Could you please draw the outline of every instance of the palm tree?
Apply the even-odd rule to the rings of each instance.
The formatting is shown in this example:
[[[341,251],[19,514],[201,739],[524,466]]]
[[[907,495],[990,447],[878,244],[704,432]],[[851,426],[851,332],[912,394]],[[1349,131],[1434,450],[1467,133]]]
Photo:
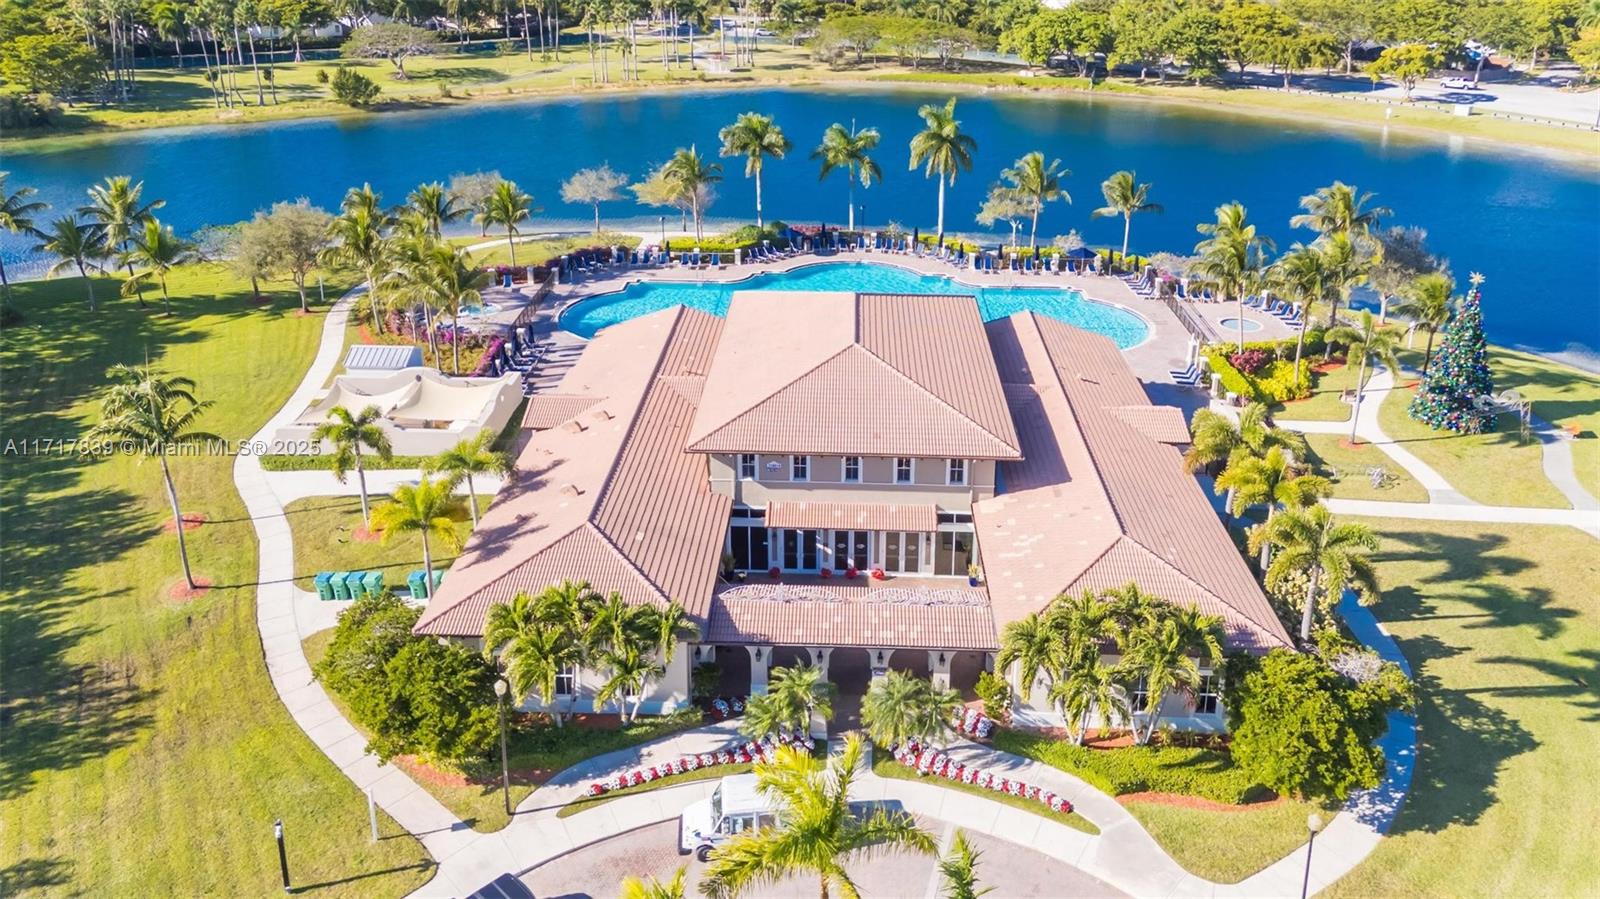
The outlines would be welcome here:
[[[459,315],[463,307],[481,302],[481,289],[489,284],[490,274],[477,267],[467,251],[447,243],[430,242],[425,240],[412,243],[402,242],[400,273],[395,279],[398,294],[403,300],[419,302],[427,309],[438,310],[438,316],[447,312],[451,315],[453,372],[460,375]],[[429,334],[436,368],[442,369],[433,322],[430,317]]]
[[[956,99],[952,97],[942,106],[927,104],[920,107],[918,113],[925,123],[925,128],[911,139],[909,169],[914,170],[920,165],[924,166],[925,177],[938,177],[938,196],[937,236],[941,244],[944,236],[944,215],[946,184],[953,185],[959,171],[972,169],[972,156],[978,145],[973,137],[961,131],[959,122],[954,116]]]
[[[891,670],[882,678],[874,679],[862,701],[860,714],[862,725],[873,742],[884,747],[891,747],[911,741],[932,741],[941,739],[951,731],[951,720],[961,704],[959,695],[950,690],[938,690],[928,681],[903,671]]]
[[[629,723],[635,721],[649,683],[665,674],[665,667],[655,661],[645,648],[634,643],[600,653],[600,661],[609,676],[595,696],[596,706],[602,706],[613,700],[617,701],[619,713]],[[625,708],[628,697],[634,699],[631,710]]]
[[[652,876],[648,881],[632,875],[623,878],[620,889],[620,899],[685,899],[685,882],[687,866],[680,866],[672,877],[664,882]]]
[[[1247,211],[1241,204],[1234,202],[1216,208],[1216,222],[1198,225],[1196,231],[1210,236],[1196,245],[1194,252],[1200,256],[1191,269],[1206,284],[1217,291],[1223,301],[1236,300],[1238,304],[1238,348],[1241,353],[1244,348],[1244,297],[1259,288],[1266,263],[1265,250],[1272,247],[1271,239],[1257,235],[1255,226],[1246,223]]]
[[[996,657],[996,667],[1003,672],[1014,664],[1018,665],[1019,687],[1022,700],[1029,702],[1036,682],[1042,673],[1048,685],[1054,683],[1055,673],[1061,670],[1065,663],[1065,646],[1053,622],[1043,613],[1035,612],[1006,624],[1001,634],[999,651]]]
[[[1046,163],[1042,152],[1034,151],[1023,156],[1010,168],[1002,171],[1002,177],[1010,183],[1009,189],[1027,204],[1031,212],[1030,249],[1037,247],[1037,225],[1039,216],[1047,202],[1063,199],[1071,205],[1071,196],[1061,185],[1062,179],[1071,175],[1071,171],[1063,168],[1059,158]]]
[[[1107,217],[1118,215],[1124,218],[1124,234],[1121,257],[1125,261],[1128,253],[1132,216],[1139,212],[1162,212],[1161,205],[1148,201],[1151,183],[1137,183],[1134,171],[1124,170],[1114,173],[1102,183],[1101,188],[1106,205],[1090,212],[1091,218]]]
[[[1230,460],[1238,450],[1243,449],[1253,456],[1262,457],[1272,446],[1282,446],[1303,457],[1303,439],[1296,433],[1273,427],[1269,420],[1270,409],[1262,403],[1252,402],[1241,411],[1237,421],[1230,417],[1207,409],[1197,410],[1191,421],[1191,443],[1184,456],[1185,471],[1193,473],[1219,462]]]
[[[821,144],[811,153],[811,158],[820,161],[819,180],[824,179],[835,169],[843,168],[847,173],[848,230],[855,231],[855,216],[854,190],[858,179],[863,189],[869,188],[874,180],[882,180],[882,169],[869,153],[879,145],[880,133],[873,128],[856,131],[853,124],[849,131],[841,123],[834,123],[825,130]]]
[[[391,260],[392,248],[385,232],[394,225],[394,218],[381,208],[381,196],[373,191],[368,183],[359,188],[350,188],[341,204],[341,214],[331,222],[329,233],[334,242],[322,253],[323,265],[346,265],[362,271],[368,286],[368,301],[371,308],[374,334],[381,333],[379,286]]]
[[[701,890],[712,899],[730,899],[792,875],[812,874],[818,878],[821,898],[826,899],[835,888],[848,897],[857,892],[844,864],[872,852],[899,850],[932,855],[936,850],[935,840],[907,813],[878,809],[867,817],[858,817],[850,807],[851,788],[862,763],[863,741],[858,735],[847,736],[843,752],[824,761],[789,747],[779,748],[776,761],[755,765],[759,788],[777,807],[778,826],[744,832],[714,850]]]
[[[162,225],[157,218],[151,217],[143,221],[142,225],[127,241],[120,258],[131,267],[135,262],[142,270],[130,277],[124,284],[122,291],[124,296],[134,293],[142,293],[141,285],[147,278],[154,277],[159,285],[166,314],[171,314],[167,277],[173,267],[198,260],[199,256],[193,243],[177,238],[171,227]]]
[[[688,642],[698,639],[700,632],[698,624],[691,618],[682,604],[673,599],[663,608],[647,607],[649,611],[644,621],[654,640],[654,652],[659,656],[664,664],[670,664],[679,643]]]
[[[584,594],[588,589],[587,584],[564,583],[547,589],[536,597],[525,592],[517,593],[510,603],[495,603],[485,617],[484,650],[487,657],[500,659],[514,696],[521,697],[537,693],[558,727],[563,726],[563,715],[555,705],[561,676],[576,667],[583,659],[581,643],[570,616],[572,596]]]
[[[583,612],[586,617],[583,637],[586,648],[593,652],[622,649],[652,635],[646,619],[647,607],[628,602],[620,592],[612,591],[602,600],[596,595],[590,596],[584,604]]]
[[[1268,587],[1275,587],[1293,574],[1307,577],[1307,589],[1300,629],[1301,641],[1310,640],[1314,607],[1321,596],[1337,599],[1348,587],[1359,590],[1363,605],[1375,602],[1380,593],[1376,572],[1368,554],[1378,548],[1377,538],[1368,526],[1354,523],[1336,523],[1325,505],[1319,503],[1308,508],[1287,510],[1251,534],[1252,549],[1268,542],[1279,550],[1266,572]]]
[[[497,435],[485,429],[475,437],[460,441],[454,447],[439,454],[430,460],[425,470],[442,472],[452,477],[464,480],[467,487],[468,503],[473,529],[477,527],[479,519],[474,480],[474,475],[506,475],[511,469],[511,459],[506,453],[494,451],[492,447]]]
[[[1146,700],[1143,710],[1146,719],[1142,730],[1135,721],[1135,741],[1142,745],[1149,743],[1159,723],[1161,706],[1168,695],[1174,692],[1193,692],[1200,684],[1201,676],[1197,659],[1216,665],[1221,663],[1221,618],[1155,601],[1148,606],[1153,612],[1129,630],[1125,638],[1119,667],[1125,680],[1144,680]]]
[[[132,442],[144,456],[154,456],[159,460],[178,541],[180,560],[186,584],[192,589],[198,586],[191,572],[184,533],[184,520],[168,460],[171,450],[221,441],[221,437],[194,429],[195,422],[213,402],[197,400],[194,393],[195,382],[188,377],[168,376],[153,368],[118,364],[108,370],[107,376],[114,382],[101,402],[102,420],[88,432],[90,442]]]
[[[1398,337],[1393,330],[1382,328],[1369,310],[1361,310],[1361,328],[1339,327],[1330,329],[1323,338],[1330,342],[1347,343],[1347,359],[1353,356],[1359,358],[1358,378],[1351,417],[1351,443],[1355,442],[1359,415],[1369,362],[1384,364],[1392,372],[1398,372],[1400,367],[1397,359]]]
[[[1273,446],[1261,458],[1239,453],[1215,482],[1217,491],[1227,490],[1231,499],[1230,512],[1239,518],[1249,506],[1266,504],[1268,521],[1282,508],[1304,508],[1331,494],[1331,483],[1325,477],[1303,474],[1281,447]],[[1270,546],[1263,544],[1259,563],[1264,571],[1270,562]]]
[[[1380,251],[1380,245],[1364,237],[1340,232],[1321,238],[1317,241],[1324,258],[1327,283],[1335,295],[1328,317],[1329,328],[1336,326],[1340,304],[1347,304],[1354,288],[1366,282]]]
[[[32,248],[33,252],[53,254],[59,260],[49,268],[48,274],[54,276],[70,264],[75,265],[85,283],[91,312],[97,309],[93,284],[87,268],[100,268],[95,261],[103,257],[100,226],[91,222],[80,222],[76,215],[66,215],[51,221],[44,230],[35,232],[41,241]]]
[[[1398,314],[1409,318],[1428,332],[1423,371],[1425,375],[1430,365],[1435,338],[1438,331],[1448,323],[1453,312],[1455,301],[1452,295],[1454,283],[1450,276],[1443,272],[1431,272],[1416,277],[1406,286],[1403,301],[1394,309]]]
[[[90,203],[79,208],[78,213],[99,226],[96,237],[102,241],[107,255],[121,253],[138,227],[153,217],[155,211],[165,205],[165,199],[157,199],[145,204],[142,197],[143,181],[134,182],[129,176],[110,176],[103,183],[87,189]],[[130,260],[126,269],[131,277],[134,269]],[[145,305],[140,291],[138,298],[141,308]]]
[[[371,528],[371,520],[362,453],[363,448],[371,449],[385,462],[392,458],[392,446],[387,436],[377,423],[383,416],[377,405],[368,405],[354,416],[345,406],[335,406],[328,411],[328,420],[317,426],[312,435],[312,440],[316,442],[328,441],[334,445],[333,470],[340,483],[344,483],[347,472],[352,468],[357,473],[359,493],[364,525]]]
[[[1300,385],[1300,364],[1303,353],[1305,336],[1312,312],[1317,303],[1329,298],[1330,278],[1326,257],[1321,248],[1296,243],[1273,264],[1268,273],[1267,281],[1272,291],[1281,297],[1299,305],[1301,310],[1294,363],[1294,386]]]
[[[949,853],[940,859],[938,867],[944,886],[943,899],[976,899],[992,891],[992,887],[979,888],[976,870],[981,854],[972,848],[962,830],[956,830]]]
[[[1377,229],[1382,218],[1392,216],[1392,211],[1386,207],[1366,205],[1376,196],[1371,192],[1358,194],[1356,188],[1336,180],[1332,185],[1320,188],[1299,200],[1299,207],[1305,212],[1290,218],[1291,227],[1311,229],[1324,236],[1336,234],[1367,236]]]
[[[746,708],[745,732],[753,736],[761,736],[782,729],[807,730],[813,714],[829,720],[834,715],[832,702],[837,690],[835,685],[826,680],[820,669],[810,665],[781,667],[772,672],[766,694],[751,699]]]
[[[695,145],[687,149],[679,148],[663,167],[662,174],[681,202],[687,203],[693,218],[697,242],[703,239],[703,219],[711,186],[722,180],[720,164],[708,162],[699,154]]]
[[[469,210],[457,206],[455,199],[441,182],[420,184],[408,196],[403,213],[411,215],[425,233],[436,239],[441,238],[443,227],[465,216]]]
[[[1101,719],[1102,728],[1118,726],[1131,720],[1126,692],[1117,681],[1117,672],[1097,657],[1080,660],[1063,672],[1063,677],[1051,686],[1049,696],[1051,703],[1060,709],[1069,733],[1080,746],[1085,742],[1091,717],[1097,712]]]
[[[532,196],[519,189],[515,182],[501,179],[495,186],[494,190],[486,200],[479,218],[483,226],[503,226],[506,230],[511,266],[516,267],[515,236],[521,232],[517,225],[528,219],[532,210]]]
[[[0,171],[0,230],[19,235],[38,235],[33,216],[48,209],[50,204],[40,201],[29,200],[37,193],[35,188],[24,186],[13,192],[7,192],[6,182],[10,172]],[[10,288],[2,258],[0,258],[0,288],[4,293],[6,300],[10,299]]]
[[[382,543],[386,545],[397,535],[403,533],[417,533],[421,539],[426,577],[426,591],[431,597],[433,568],[430,537],[438,540],[453,551],[459,551],[462,544],[450,514],[460,507],[452,495],[452,484],[447,478],[431,479],[424,474],[416,485],[402,484],[396,488],[390,501],[371,511],[372,523],[382,531]]]
[[[742,156],[746,158],[745,175],[755,180],[756,224],[758,229],[763,228],[762,195],[762,172],[766,158],[782,159],[792,147],[792,143],[770,116],[748,111],[739,115],[734,123],[720,129],[719,138],[722,142],[720,155],[724,157]]]

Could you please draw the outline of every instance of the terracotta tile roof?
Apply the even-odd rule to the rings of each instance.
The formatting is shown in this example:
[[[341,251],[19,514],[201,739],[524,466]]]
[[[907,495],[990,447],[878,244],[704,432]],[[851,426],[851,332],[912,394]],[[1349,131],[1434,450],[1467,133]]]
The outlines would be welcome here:
[[[543,430],[555,427],[585,411],[603,400],[603,397],[577,394],[547,393],[539,393],[529,398],[522,422],[523,427],[535,430]]]
[[[1224,617],[1230,645],[1255,651],[1289,644],[1289,637],[1194,479],[1182,471],[1178,449],[1159,438],[1173,436],[1161,422],[1166,413],[1129,412],[1129,407],[1150,407],[1142,388],[1111,341],[1029,312],[989,323],[990,340],[1022,433],[1024,460],[1001,465],[1004,493],[974,505],[974,516],[997,627],[1035,610],[1063,591],[1137,583],[1147,591]]]
[[[605,329],[563,379],[561,393],[605,396],[601,401],[557,427],[534,434],[517,461],[516,470],[497,502],[488,510],[417,625],[417,633],[479,636],[488,607],[523,590],[535,591],[566,578],[587,580],[600,592],[618,591],[631,601],[658,603],[677,598],[696,619],[704,620],[724,538],[730,500],[707,489],[703,457],[683,451],[683,435],[694,415],[694,404],[666,380],[699,377],[720,333],[720,319],[704,313],[677,307]]]
[[[937,508],[935,504],[901,504],[780,501],[768,503],[765,520],[767,527],[856,529],[898,531],[935,531],[938,525]]]
[[[1161,443],[1183,445],[1190,443],[1191,435],[1181,409],[1173,406],[1134,405],[1111,407],[1111,411],[1124,422],[1151,439]]]
[[[756,452],[1018,459],[1017,440],[975,303],[964,297],[745,292],[734,296],[722,339],[705,385],[706,396],[690,432],[690,449],[711,452]],[[840,414],[841,398],[862,397],[865,404],[857,414]]]
[[[712,602],[704,641],[726,643],[899,648],[995,650],[995,621],[982,593],[962,586],[893,588],[849,585],[844,582],[822,586],[748,584],[720,589]]]

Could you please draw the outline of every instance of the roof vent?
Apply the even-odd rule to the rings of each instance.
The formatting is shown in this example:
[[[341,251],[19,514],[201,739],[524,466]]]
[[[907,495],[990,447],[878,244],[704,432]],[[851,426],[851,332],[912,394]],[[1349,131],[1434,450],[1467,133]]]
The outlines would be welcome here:
[[[610,421],[614,416],[603,408],[595,412],[593,417],[597,420],[602,421]]]
[[[572,497],[576,497],[581,495],[583,491],[574,484],[569,483],[560,488],[560,493],[565,496]]]
[[[568,432],[575,434],[583,432],[585,428],[583,424],[576,420],[570,420],[561,427]]]
[[[1092,384],[1098,384],[1100,383],[1097,379],[1081,373],[1078,376],[1080,381]]]

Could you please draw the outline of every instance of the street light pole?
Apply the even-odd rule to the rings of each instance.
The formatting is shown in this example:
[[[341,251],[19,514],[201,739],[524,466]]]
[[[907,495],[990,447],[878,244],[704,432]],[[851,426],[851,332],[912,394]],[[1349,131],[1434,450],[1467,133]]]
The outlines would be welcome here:
[[[1310,868],[1315,837],[1325,825],[1318,814],[1313,813],[1308,816],[1307,821],[1308,836],[1306,861],[1302,886],[1301,899],[1307,899],[1308,895]]]
[[[503,797],[505,809],[508,816],[513,814],[509,791],[509,765],[507,747],[507,731],[505,701],[510,686],[504,676],[497,676],[494,685],[494,690],[497,697],[497,704],[499,709],[500,751],[502,761]]]
[[[274,822],[274,832],[280,863],[282,885],[285,893],[291,893],[291,886],[290,875],[287,862],[283,822],[279,819]]]

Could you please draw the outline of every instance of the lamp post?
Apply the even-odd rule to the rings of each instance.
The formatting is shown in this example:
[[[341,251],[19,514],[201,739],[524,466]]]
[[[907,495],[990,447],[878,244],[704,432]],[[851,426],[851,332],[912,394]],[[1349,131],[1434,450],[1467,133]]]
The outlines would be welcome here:
[[[502,763],[503,797],[505,809],[508,816],[513,814],[509,793],[509,767],[507,745],[505,700],[510,687],[504,676],[497,676],[494,682],[494,691],[497,697],[497,705],[499,710],[500,748]]]
[[[667,244],[665,232],[665,216],[659,216],[659,224],[661,236],[661,247],[664,252],[667,248]]]
[[[274,822],[274,833],[279,857],[282,885],[285,893],[291,893],[291,882],[287,861],[284,834],[283,822],[279,819]]]
[[[1315,837],[1324,828],[1324,823],[1318,814],[1313,813],[1308,815],[1307,822],[1308,837],[1306,862],[1302,886],[1301,899],[1307,899],[1308,893],[1312,853]]]

